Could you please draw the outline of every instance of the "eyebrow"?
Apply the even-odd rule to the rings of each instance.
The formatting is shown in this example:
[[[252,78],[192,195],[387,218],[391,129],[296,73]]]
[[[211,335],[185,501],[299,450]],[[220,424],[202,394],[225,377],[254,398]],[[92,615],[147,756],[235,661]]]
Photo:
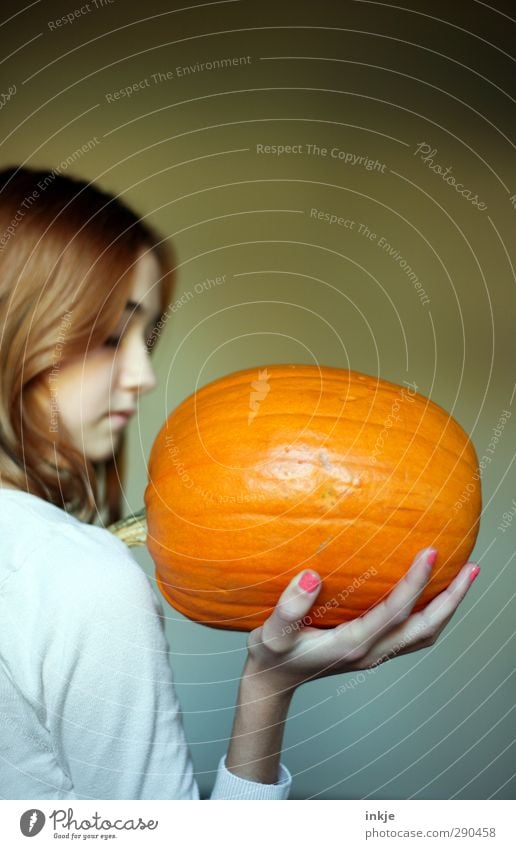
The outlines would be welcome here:
[[[143,308],[141,304],[132,300],[128,300],[124,309],[125,312],[130,310],[143,315],[147,314],[147,311]],[[152,320],[155,323],[157,323],[161,317],[161,313],[157,313]]]

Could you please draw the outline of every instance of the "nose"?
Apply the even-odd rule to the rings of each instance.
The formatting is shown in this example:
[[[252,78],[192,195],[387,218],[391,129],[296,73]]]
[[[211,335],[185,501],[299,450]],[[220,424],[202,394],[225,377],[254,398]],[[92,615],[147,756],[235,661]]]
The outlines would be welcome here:
[[[150,392],[157,384],[156,376],[152,366],[145,342],[140,338],[138,339],[133,339],[121,353],[119,362],[118,383],[121,389],[138,394],[144,394]]]

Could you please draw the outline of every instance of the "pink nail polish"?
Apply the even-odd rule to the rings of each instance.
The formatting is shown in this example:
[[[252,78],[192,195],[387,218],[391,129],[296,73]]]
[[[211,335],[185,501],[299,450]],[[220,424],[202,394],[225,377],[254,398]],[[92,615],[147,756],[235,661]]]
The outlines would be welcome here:
[[[433,567],[436,561],[438,554],[437,550],[433,549],[434,550],[430,550],[427,554],[427,559],[426,557],[427,562],[430,567]]]
[[[299,582],[299,587],[309,592],[314,592],[318,588],[320,584],[320,580],[318,576],[310,572],[306,572],[302,577]]]
[[[480,572],[480,568],[477,564],[471,571],[469,575],[469,582],[472,583],[476,578]]]

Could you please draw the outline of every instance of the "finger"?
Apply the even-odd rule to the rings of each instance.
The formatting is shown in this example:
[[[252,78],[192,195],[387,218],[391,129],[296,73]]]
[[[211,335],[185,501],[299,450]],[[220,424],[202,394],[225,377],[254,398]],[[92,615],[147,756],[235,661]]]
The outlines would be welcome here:
[[[467,563],[462,569],[446,590],[441,593],[421,611],[410,616],[408,620],[379,642],[374,645],[369,653],[362,658],[362,665],[375,665],[393,657],[413,652],[432,645],[451,619],[470,588],[471,584],[481,570],[477,563]]]
[[[295,642],[297,634],[306,623],[303,620],[308,618],[308,625],[311,620],[307,615],[314,603],[321,589],[321,578],[316,572],[309,570],[295,576],[281,595],[272,614],[265,622],[262,627],[262,641],[266,643],[271,650],[279,652],[283,651]]]
[[[357,656],[366,654],[371,646],[379,640],[382,636],[391,631],[407,619],[419,596],[426,585],[437,554],[436,550],[429,548],[419,552],[408,571],[391,592],[388,597],[363,616],[337,627],[337,631],[342,630],[343,641],[349,644],[350,638],[353,643]]]
[[[436,633],[438,629],[442,630],[453,615],[467,593],[472,583],[480,572],[480,567],[474,563],[467,563],[448,587],[429,603],[424,609],[414,616],[415,625],[420,624],[420,636],[427,637]]]

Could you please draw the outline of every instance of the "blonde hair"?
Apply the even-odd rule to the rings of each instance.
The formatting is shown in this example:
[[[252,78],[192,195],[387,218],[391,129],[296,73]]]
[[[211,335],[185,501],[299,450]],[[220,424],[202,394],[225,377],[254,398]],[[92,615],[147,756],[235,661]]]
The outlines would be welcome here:
[[[122,201],[85,182],[56,173],[13,167],[0,172],[0,475],[2,482],[40,497],[91,523],[97,512],[106,508],[108,524],[120,518],[122,489],[125,472],[125,439],[122,435],[115,455],[107,461],[92,463],[73,445],[70,436],[60,421],[55,440],[49,432],[41,404],[41,388],[48,389],[48,375],[66,359],[100,345],[116,329],[133,286],[135,264],[141,253],[152,249],[160,266],[160,308],[163,314],[171,301],[173,282],[173,257],[152,227],[145,225]],[[102,482],[104,492],[100,498],[99,486]]]

